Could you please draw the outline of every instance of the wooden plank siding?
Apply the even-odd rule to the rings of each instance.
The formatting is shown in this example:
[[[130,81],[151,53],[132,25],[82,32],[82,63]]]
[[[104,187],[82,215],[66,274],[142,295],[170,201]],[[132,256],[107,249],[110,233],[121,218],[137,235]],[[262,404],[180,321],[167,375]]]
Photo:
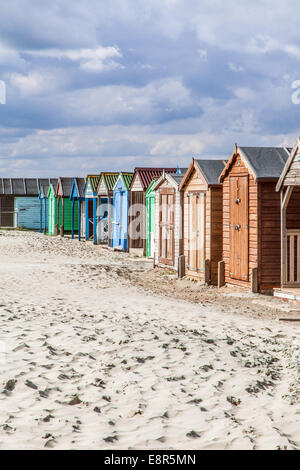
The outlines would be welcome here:
[[[258,182],[259,206],[258,210],[259,216],[259,260],[258,281],[260,291],[267,291],[281,286],[281,229],[280,206],[280,193],[276,192],[276,183]]]
[[[208,186],[204,178],[195,169],[184,186],[183,201],[184,212],[183,215],[183,248],[187,267],[189,265],[191,245],[190,222],[190,204],[191,194],[199,193],[199,198],[203,198],[204,204],[204,210],[202,214],[201,220],[198,220],[197,228],[204,231],[204,245],[201,250],[205,250],[203,258],[210,261],[210,284],[217,285],[218,279],[218,264],[222,259],[222,243],[223,235],[222,230],[223,226],[222,222],[223,216],[222,206],[223,196],[221,185],[212,186]],[[205,281],[205,272],[203,262],[200,270],[196,271],[186,267],[186,275],[192,279],[200,281]]]
[[[160,232],[161,210],[160,204],[161,192],[163,192],[170,189],[170,183],[166,180],[155,192],[155,242],[154,240],[155,252],[154,254],[155,258],[155,265],[161,267],[165,267],[173,269],[178,272],[178,258],[182,253],[182,197],[180,191],[176,188],[171,188],[174,192],[174,197],[175,201],[173,213],[172,217],[174,217],[174,235],[173,258],[173,262],[170,264],[164,264],[160,258]]]
[[[257,215],[258,205],[258,188],[253,175],[246,166],[242,158],[238,154],[229,171],[223,181],[223,259],[225,263],[225,283],[242,286],[250,288],[251,284],[251,270],[257,267],[258,263],[258,219]],[[230,248],[231,250],[230,236],[230,176],[248,176],[249,206],[248,216],[249,222],[249,272],[249,280],[245,281],[234,279],[230,276]]]
[[[222,223],[223,218],[222,205],[223,198],[222,193],[222,187],[211,187],[207,198],[206,225],[210,227],[210,246],[206,254],[207,259],[210,259],[211,263],[211,282],[213,285],[217,285],[218,279],[218,264],[221,259],[222,261],[222,241],[223,237],[222,228],[223,224]]]

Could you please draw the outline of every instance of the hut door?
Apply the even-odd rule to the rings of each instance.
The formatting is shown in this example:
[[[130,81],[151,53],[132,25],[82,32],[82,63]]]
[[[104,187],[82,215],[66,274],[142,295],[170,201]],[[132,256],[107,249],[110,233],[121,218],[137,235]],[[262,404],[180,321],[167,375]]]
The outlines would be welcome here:
[[[197,193],[189,193],[188,198],[189,202],[188,207],[188,258],[188,271],[192,274],[198,275],[202,272],[204,275],[205,259],[205,193],[195,192]]]
[[[249,243],[248,198],[248,176],[239,176],[237,177],[230,177],[230,277],[236,279],[244,281],[249,281],[249,262],[248,258],[249,248],[248,250]]]
[[[175,194],[173,189],[161,189],[159,197],[159,262],[166,265],[174,266],[174,224]]]
[[[129,222],[130,244],[130,248],[143,248],[145,236],[144,231],[144,217],[145,207],[144,209],[145,201],[145,195],[143,191],[132,191],[130,195],[130,200],[131,200],[129,212]]]
[[[14,197],[12,196],[1,196],[0,201],[0,226],[3,227],[14,227]]]

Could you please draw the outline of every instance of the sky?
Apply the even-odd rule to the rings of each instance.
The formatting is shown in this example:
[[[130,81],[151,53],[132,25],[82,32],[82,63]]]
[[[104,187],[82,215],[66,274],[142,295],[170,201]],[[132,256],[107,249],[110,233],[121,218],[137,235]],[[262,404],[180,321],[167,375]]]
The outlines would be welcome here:
[[[300,103],[291,97],[300,87],[300,13],[297,0],[272,1],[228,0],[54,0],[47,2],[35,0],[11,0],[1,4],[0,27],[0,79],[6,90],[6,104],[0,104],[0,177],[38,177],[83,176],[109,170],[132,170],[137,166],[188,166],[192,158],[218,157],[229,158],[236,144],[243,146],[292,146],[300,133]]]

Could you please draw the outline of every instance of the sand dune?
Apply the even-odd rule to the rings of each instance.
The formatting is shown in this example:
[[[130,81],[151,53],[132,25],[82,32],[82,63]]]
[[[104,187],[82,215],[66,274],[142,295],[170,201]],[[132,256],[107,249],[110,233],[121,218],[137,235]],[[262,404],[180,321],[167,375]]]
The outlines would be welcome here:
[[[189,302],[183,293],[193,288],[198,297],[203,287],[178,284],[177,295],[172,298],[162,295],[169,285],[174,290],[174,279],[166,273],[159,292],[155,283],[161,274],[152,271],[152,261],[114,252],[86,243],[25,232],[0,231],[0,238],[0,449],[38,449],[42,448],[73,449],[299,449],[300,443],[299,326],[278,323],[270,298],[270,314],[263,315],[264,307],[240,295],[237,301],[232,293],[217,293],[215,289],[203,290],[202,301]]]

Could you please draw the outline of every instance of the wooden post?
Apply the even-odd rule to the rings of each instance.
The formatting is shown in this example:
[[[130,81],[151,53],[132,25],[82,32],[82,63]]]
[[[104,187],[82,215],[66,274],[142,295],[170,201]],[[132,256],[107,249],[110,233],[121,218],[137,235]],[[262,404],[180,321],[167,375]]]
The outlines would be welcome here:
[[[180,255],[178,258],[178,278],[183,279],[181,278],[185,277],[185,257],[184,255]]]
[[[155,256],[155,252],[154,251],[153,260],[153,268],[157,267],[156,266]]]
[[[287,285],[287,241],[286,218],[286,212],[289,201],[294,188],[293,186],[289,186],[284,195],[284,189],[281,190],[281,285],[283,286]]]
[[[211,264],[209,259],[206,259],[205,262],[205,282],[206,284],[210,284],[211,278]]]
[[[220,261],[218,264],[218,288],[220,288],[224,286],[225,284],[225,263],[224,261]]]
[[[251,289],[253,293],[257,293],[259,292],[258,279],[258,268],[254,268],[252,269],[251,284]]]

